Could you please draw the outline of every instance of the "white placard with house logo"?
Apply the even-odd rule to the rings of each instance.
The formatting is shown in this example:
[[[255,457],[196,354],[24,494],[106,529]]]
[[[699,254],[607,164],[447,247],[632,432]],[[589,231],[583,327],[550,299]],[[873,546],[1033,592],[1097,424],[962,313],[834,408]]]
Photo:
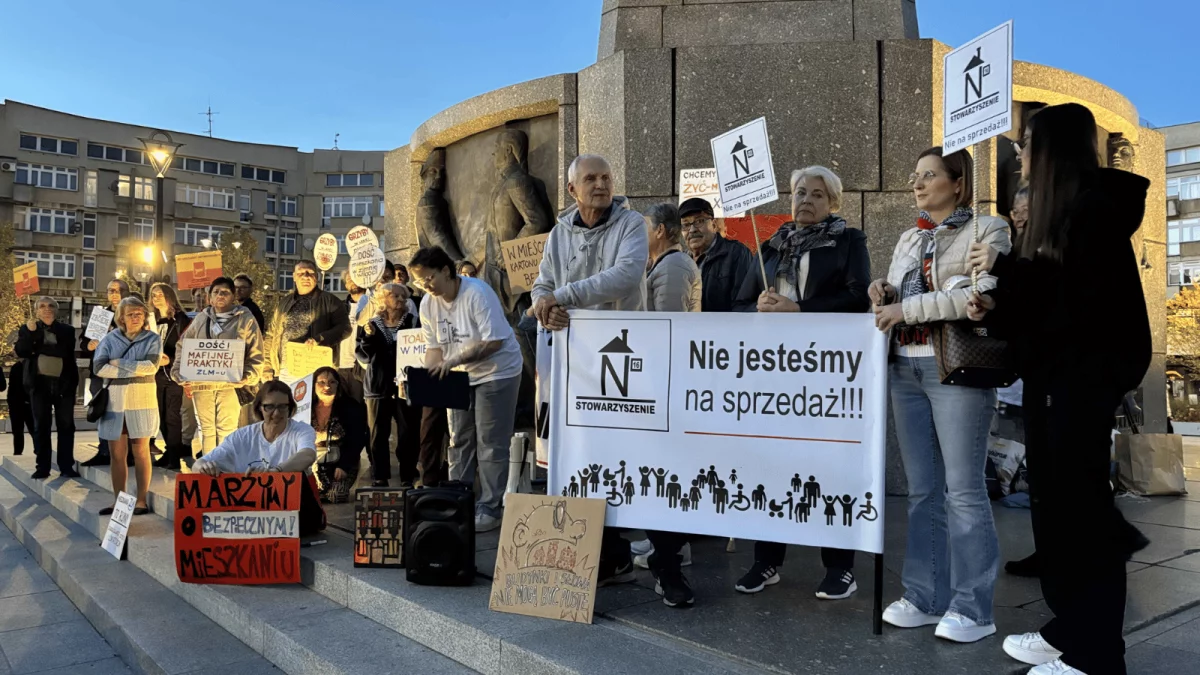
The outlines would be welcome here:
[[[775,200],[778,194],[770,150],[765,117],[762,117],[710,140],[718,182],[720,199],[726,213],[739,214],[760,205]]]
[[[887,364],[887,336],[875,329],[871,314],[744,315],[735,323],[719,314],[610,312],[571,311],[571,329],[555,334],[548,438],[550,494],[606,499],[608,526],[670,531],[882,552],[883,530]]]
[[[1009,21],[947,54],[944,59],[943,135],[943,150],[947,154],[1007,132],[1013,128],[1012,104],[1013,22]]]

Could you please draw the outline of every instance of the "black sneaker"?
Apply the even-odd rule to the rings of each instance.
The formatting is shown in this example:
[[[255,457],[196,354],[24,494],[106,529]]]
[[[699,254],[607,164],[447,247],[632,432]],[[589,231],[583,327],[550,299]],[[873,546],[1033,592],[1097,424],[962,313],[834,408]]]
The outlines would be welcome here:
[[[780,578],[775,567],[756,560],[754,566],[735,584],[735,590],[744,593],[751,594],[761,592],[766,586],[778,583]]]
[[[104,466],[110,465],[111,461],[109,454],[98,454],[90,459],[81,463],[81,466],[89,467]]]
[[[42,480],[47,479],[51,476],[49,470],[37,470],[32,474],[32,478],[36,480]]]
[[[1040,560],[1037,551],[1027,557],[1019,560],[1009,561],[1005,563],[1005,571],[1009,574],[1015,576],[1029,578],[1036,578],[1040,577],[1041,570]]]
[[[848,570],[829,568],[824,579],[815,594],[817,598],[825,600],[835,600],[847,598],[858,590],[853,573]]]
[[[602,587],[619,584],[630,583],[636,580],[636,571],[631,559],[625,562],[623,566],[613,569],[611,573],[599,578],[597,584],[597,588]]]
[[[663,599],[663,603],[669,607],[686,607],[694,604],[694,595],[689,583],[681,573],[677,572],[664,572],[657,576],[655,590]]]
[[[81,474],[73,468],[69,468],[64,470],[60,471],[60,478],[80,478]]]

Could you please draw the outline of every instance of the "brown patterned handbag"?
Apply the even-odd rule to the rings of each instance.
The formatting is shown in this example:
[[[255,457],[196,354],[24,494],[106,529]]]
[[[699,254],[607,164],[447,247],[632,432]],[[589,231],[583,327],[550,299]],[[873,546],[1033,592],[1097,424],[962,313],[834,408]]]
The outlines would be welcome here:
[[[943,384],[979,388],[1001,388],[1011,386],[1018,378],[1007,356],[1006,342],[991,336],[985,324],[969,321],[944,322],[931,330],[940,379]]]

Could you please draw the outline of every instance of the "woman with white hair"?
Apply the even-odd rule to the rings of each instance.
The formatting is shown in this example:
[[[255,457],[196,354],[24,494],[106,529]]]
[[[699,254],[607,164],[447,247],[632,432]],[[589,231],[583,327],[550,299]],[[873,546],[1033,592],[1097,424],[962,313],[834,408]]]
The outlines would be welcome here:
[[[114,319],[119,330],[110,331],[99,343],[93,358],[93,372],[103,379],[108,396],[107,408],[98,424],[98,437],[108,441],[112,458],[111,475],[114,497],[126,488],[128,474],[126,460],[131,444],[136,469],[137,489],[134,515],[149,513],[147,496],[152,469],[148,442],[159,432],[158,398],[155,376],[160,366],[162,342],[157,332],[148,329],[147,324],[151,311],[144,301],[130,295],[119,302]],[[108,506],[100,511],[100,515],[112,514],[113,508]]]
[[[740,311],[775,312],[867,312],[870,306],[867,289],[870,282],[870,262],[865,235],[861,230],[847,227],[845,220],[838,215],[842,199],[842,183],[838,176],[825,167],[813,166],[792,172],[791,181],[793,221],[785,224],[761,247],[762,268],[754,264],[747,272],[735,305]],[[827,574],[815,593],[819,599],[831,600],[847,598],[858,589],[853,575],[854,553],[849,550],[822,548],[822,559]],[[756,593],[780,581],[777,568],[783,563],[787,545],[773,542],[756,542],[754,566],[736,583],[735,590],[745,593]],[[763,268],[771,286],[763,288]]]

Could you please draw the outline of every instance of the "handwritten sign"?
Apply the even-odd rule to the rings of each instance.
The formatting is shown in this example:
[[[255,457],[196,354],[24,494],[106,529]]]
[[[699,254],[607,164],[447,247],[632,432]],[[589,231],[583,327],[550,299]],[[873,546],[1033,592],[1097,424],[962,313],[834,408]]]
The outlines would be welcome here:
[[[129,525],[136,505],[136,497],[122,490],[117,497],[104,539],[100,546],[118,560],[126,558],[124,554]]]
[[[715,167],[704,169],[682,169],[680,173],[679,192],[679,205],[692,198],[703,198],[713,206],[714,218],[721,218],[726,217],[720,199],[720,187]]]
[[[358,252],[375,248],[379,248],[379,243],[377,235],[369,228],[365,226],[358,226],[351,229],[346,236],[346,245],[349,255],[353,258]]]
[[[423,329],[407,329],[397,331],[396,338],[396,366],[397,380],[402,381],[406,380],[405,367],[425,368],[425,362],[426,343]]]
[[[351,259],[349,265],[350,276],[354,283],[362,288],[371,289],[382,277],[386,264],[386,259],[382,251],[377,247],[363,249],[351,254]]]
[[[235,383],[243,380],[245,341],[238,339],[182,339],[183,359],[180,365],[180,377],[186,382],[218,382]]]
[[[107,310],[102,307],[96,306],[90,316],[87,327],[85,331],[85,336],[93,340],[101,340],[108,332],[112,324],[114,316],[114,312]]]
[[[336,237],[328,232],[319,236],[313,249],[314,259],[319,269],[323,271],[327,271],[333,267],[336,262],[338,251],[338,243]]]
[[[606,504],[604,500],[512,493],[507,495],[489,607],[495,611],[584,623],[592,623],[599,557]]]
[[[239,474],[225,474],[215,477],[199,474],[177,474],[174,526],[175,556],[179,579],[186,583],[225,584],[272,584],[300,582],[300,561],[298,529],[302,475],[298,473],[282,473],[272,472],[247,477]]]
[[[176,255],[176,269],[179,289],[184,290],[200,288],[207,288],[214,280],[222,275],[222,253],[218,251],[207,251],[199,253]]]
[[[545,245],[549,233],[507,241],[502,244],[503,255],[508,276],[510,288],[513,294],[529,292],[537,279]]]
[[[285,345],[284,368],[289,379],[297,379],[312,374],[318,369],[325,366],[333,367],[333,352],[331,348],[317,345],[309,345],[297,342],[289,342]]]
[[[40,291],[40,286],[37,274],[37,262],[31,262],[26,264],[15,267],[13,272],[16,295],[19,298],[34,294]]]
[[[308,376],[292,383],[293,397],[296,402],[297,407],[292,419],[298,422],[311,425],[312,421],[313,390],[314,376],[310,373]]]

